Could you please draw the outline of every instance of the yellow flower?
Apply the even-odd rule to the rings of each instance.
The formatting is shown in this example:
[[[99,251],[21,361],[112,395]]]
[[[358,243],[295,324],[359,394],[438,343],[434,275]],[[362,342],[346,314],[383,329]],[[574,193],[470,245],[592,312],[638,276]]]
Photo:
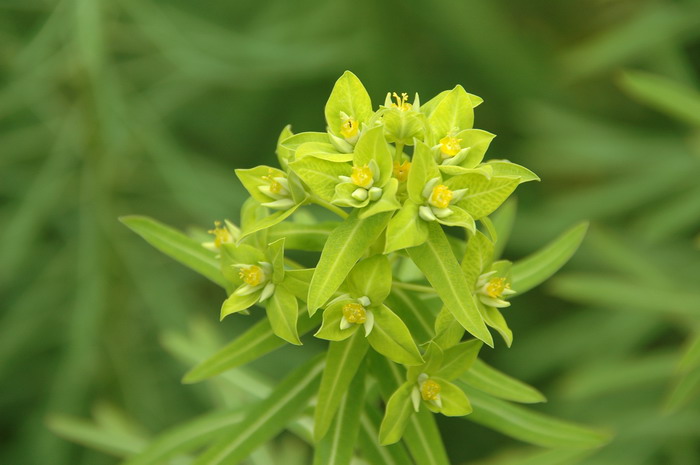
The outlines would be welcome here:
[[[411,162],[405,161],[401,164],[397,163],[399,162],[394,162],[393,168],[393,172],[394,176],[398,181],[403,182],[407,181],[408,176],[411,166]]]
[[[395,91],[392,96],[396,101],[396,103],[392,103],[392,108],[397,108],[402,111],[407,111],[411,109],[412,105],[408,101],[408,97],[407,93],[402,93],[400,97]]]
[[[420,390],[422,399],[426,401],[434,401],[438,399],[441,389],[441,385],[432,379],[428,379],[422,383]]]
[[[208,233],[214,235],[214,244],[217,249],[220,248],[222,244],[229,243],[233,243],[233,237],[227,227],[222,227],[222,223],[219,221],[215,221],[215,228],[207,231]]]
[[[460,144],[461,140],[455,137],[450,136],[446,136],[440,140],[440,149],[443,154],[447,157],[452,157],[458,154],[462,148]]]
[[[262,283],[265,278],[265,274],[262,268],[256,265],[252,265],[241,269],[239,273],[240,278],[248,285],[252,287],[258,286]]]
[[[349,323],[358,324],[364,324],[367,318],[366,311],[364,307],[358,303],[348,303],[343,306],[342,311],[344,317]]]
[[[448,207],[454,195],[452,191],[445,185],[439,184],[433,188],[432,192],[429,199],[429,203],[434,206],[438,208],[443,209]]]
[[[498,277],[496,278],[492,278],[486,286],[485,291],[488,296],[492,298],[496,299],[500,298],[506,289],[510,289],[510,284],[506,282],[506,278],[502,277]]]
[[[357,135],[359,130],[359,124],[353,117],[349,117],[343,121],[340,132],[343,137],[347,139],[351,139]]]
[[[363,188],[369,188],[373,183],[373,175],[371,169],[366,165],[361,167],[353,166],[351,177],[352,182],[356,185]]]

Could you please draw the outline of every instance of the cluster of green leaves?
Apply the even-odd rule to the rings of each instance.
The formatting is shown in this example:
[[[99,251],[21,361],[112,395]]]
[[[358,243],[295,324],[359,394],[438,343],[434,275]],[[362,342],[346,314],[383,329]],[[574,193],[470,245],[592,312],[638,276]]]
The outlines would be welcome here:
[[[512,221],[513,208],[505,209],[497,223],[488,218],[520,183],[537,179],[529,170],[505,160],[482,162],[491,136],[472,128],[473,108],[482,101],[458,86],[421,105],[417,96],[412,105],[398,95],[373,112],[368,93],[354,74],[346,72],[336,83],[326,106],[328,132],[292,134],[287,126],[279,139],[277,153],[281,169],[265,166],[236,172],[251,196],[242,209],[240,228],[229,221],[215,225],[213,242],[201,243],[145,217],[124,217],[123,222],[157,248],[222,286],[228,295],[221,308],[221,319],[235,313],[248,313],[253,306],[264,307],[268,317],[192,369],[183,380],[188,383],[202,381],[248,363],[288,343],[300,345],[302,336],[318,327],[314,337],[330,341],[326,352],[299,368],[247,413],[231,434],[214,443],[195,461],[199,464],[237,463],[303,412],[316,394],[312,432],[316,463],[347,464],[356,452],[376,464],[388,463],[382,456],[394,456],[394,463],[405,463],[400,455],[408,453],[418,463],[446,464],[446,454],[430,412],[453,416],[473,415],[475,421],[535,444],[592,448],[604,441],[606,435],[537,415],[512,405],[508,401],[531,403],[545,400],[536,390],[493,369],[477,358],[483,344],[495,345],[487,327],[493,327],[510,347],[513,336],[500,309],[510,306],[508,298],[541,284],[571,257],[585,234],[586,224],[576,226],[544,249],[515,264],[499,259],[498,230]],[[340,216],[336,222],[296,221],[300,207],[314,203]],[[321,252],[315,267],[307,269],[284,254],[287,249]],[[463,238],[446,233],[442,225],[457,226]],[[423,303],[425,298],[437,299],[440,305],[436,310]],[[381,398],[386,406],[383,418],[376,410]]]

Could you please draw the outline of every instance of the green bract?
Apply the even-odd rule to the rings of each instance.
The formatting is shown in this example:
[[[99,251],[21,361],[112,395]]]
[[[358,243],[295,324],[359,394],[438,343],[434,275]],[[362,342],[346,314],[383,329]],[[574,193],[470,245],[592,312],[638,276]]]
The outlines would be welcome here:
[[[483,160],[494,135],[474,127],[474,108],[483,101],[458,85],[421,105],[418,94],[410,104],[407,94],[388,93],[385,103],[375,110],[366,89],[355,75],[346,71],[334,86],[325,108],[326,131],[293,133],[288,125],[280,133],[276,152],[280,167],[260,166],[235,172],[251,196],[242,206],[240,228],[229,221],[215,224],[212,241],[201,244],[150,220],[134,217],[123,220],[150,243],[224,287],[228,295],[221,308],[221,318],[258,306],[266,309],[267,318],[192,370],[184,380],[194,383],[265,355],[287,341],[298,345],[306,332],[329,342],[315,406],[313,439],[321,442],[314,463],[321,463],[334,449],[342,450],[343,463],[349,463],[353,450],[339,436],[371,438],[375,448],[402,440],[419,464],[424,454],[411,438],[436,434],[429,412],[453,416],[466,416],[473,410],[466,392],[483,403],[484,396],[504,396],[499,384],[505,379],[528,395],[508,395],[531,402],[533,390],[475,360],[483,345],[495,346],[489,327],[495,329],[510,347],[513,338],[503,313],[516,291],[525,292],[548,277],[564,263],[578,244],[558,243],[514,266],[496,256],[503,247],[497,240],[497,228],[487,216],[496,211],[521,183],[540,179],[528,169],[505,160]],[[307,268],[286,256],[284,248],[321,253],[319,260]],[[222,442],[209,451],[222,463],[239,456]],[[261,411],[279,408],[283,414],[285,393],[276,391]],[[376,390],[365,387],[377,385],[386,405],[384,420],[376,410]],[[337,222],[317,220],[319,206],[338,216]],[[317,389],[311,371],[305,378],[304,389]],[[305,390],[288,395],[308,402],[312,396]],[[476,398],[473,389],[483,389],[485,393]]]

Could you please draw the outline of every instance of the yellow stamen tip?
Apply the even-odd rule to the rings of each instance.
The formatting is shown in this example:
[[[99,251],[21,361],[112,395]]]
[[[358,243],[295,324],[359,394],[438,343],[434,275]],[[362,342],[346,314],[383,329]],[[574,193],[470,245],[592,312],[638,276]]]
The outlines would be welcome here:
[[[403,182],[407,180],[410,170],[411,166],[411,162],[407,161],[402,162],[404,163],[399,164],[399,162],[394,162],[393,168],[393,172],[394,176],[398,181]]]
[[[257,286],[263,282],[264,278],[264,273],[261,267],[255,265],[251,265],[247,267],[240,270],[239,275],[244,282],[250,286]]]
[[[447,208],[449,205],[453,197],[453,192],[446,186],[441,184],[434,187],[429,199],[429,203],[434,206],[438,208]]]
[[[226,227],[221,227],[222,223],[219,221],[214,221],[215,228],[207,231],[208,233],[214,235],[214,243],[217,248],[220,248],[222,244],[227,243],[233,242],[233,238],[229,231]]]
[[[365,188],[370,187],[373,181],[373,177],[371,169],[366,165],[361,167],[353,166],[351,177],[352,182],[359,187]]]
[[[396,92],[392,92],[392,96],[397,102],[392,104],[392,107],[397,108],[402,111],[406,111],[411,109],[412,105],[408,101],[408,96],[406,93],[402,93],[400,97]]]
[[[349,139],[357,135],[359,131],[359,123],[354,119],[349,117],[342,122],[340,133],[344,138]]]
[[[437,399],[439,395],[441,390],[441,386],[435,380],[429,379],[422,384],[421,389],[421,397],[426,401],[432,401]]]
[[[348,303],[343,306],[342,311],[344,318],[350,323],[358,324],[362,324],[366,322],[366,312],[365,308],[361,305],[357,303]]]
[[[449,157],[455,156],[462,148],[460,144],[461,140],[455,137],[450,136],[446,136],[440,140],[440,148],[441,152]]]
[[[506,282],[506,278],[502,277],[492,278],[487,285],[485,290],[487,295],[492,298],[496,299],[500,298],[502,294],[506,289],[510,289],[510,284]]]

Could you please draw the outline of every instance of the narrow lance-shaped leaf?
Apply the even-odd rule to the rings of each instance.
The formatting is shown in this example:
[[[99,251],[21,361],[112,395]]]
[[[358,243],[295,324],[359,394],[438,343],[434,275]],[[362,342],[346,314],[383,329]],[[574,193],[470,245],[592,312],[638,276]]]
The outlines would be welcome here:
[[[471,386],[476,388],[492,396],[511,401],[522,403],[534,403],[545,402],[546,399],[543,394],[533,387],[528,385],[497,370],[479,359],[477,359],[469,370],[460,376],[460,380]]]
[[[412,463],[404,445],[400,443],[384,446],[380,445],[378,441],[379,435],[379,428],[382,418],[382,414],[377,407],[369,403],[365,403],[365,408],[361,420],[361,427],[358,444],[359,449],[361,450],[362,456],[370,465],[404,465]]]
[[[353,336],[343,341],[334,341],[330,343],[326,358],[326,363],[318,395],[314,418],[314,437],[317,441],[324,437],[332,423],[334,417],[343,396],[360,366],[367,351],[368,344],[362,331],[356,331]]]
[[[429,226],[429,235],[425,244],[407,250],[411,258],[426,276],[457,321],[470,333],[490,346],[493,347],[493,340],[478,309],[473,295],[470,291],[462,270],[450,247],[445,234],[437,223],[433,222]]]
[[[142,216],[126,216],[120,218],[120,221],[158,250],[202,275],[223,288],[227,288],[228,284],[221,273],[219,263],[215,257],[216,253],[205,249],[201,244],[176,230],[150,218]]]
[[[586,233],[588,226],[588,222],[583,222],[565,232],[541,250],[525,258],[514,263],[511,272],[511,286],[519,295],[537,286],[549,278],[567,262],[579,247]]]
[[[381,213],[365,219],[358,219],[356,210],[331,234],[322,253],[312,279],[309,290],[308,301],[309,312],[312,314],[328,300],[339,287],[355,264],[367,250],[377,239],[386,226],[391,216],[389,212]]]
[[[324,363],[321,354],[298,368],[277,386],[269,397],[252,407],[241,422],[237,425],[222,439],[210,447],[195,461],[195,465],[211,465],[234,464],[242,460],[260,445],[268,441],[285,428],[287,424],[305,409],[317,390]]]

